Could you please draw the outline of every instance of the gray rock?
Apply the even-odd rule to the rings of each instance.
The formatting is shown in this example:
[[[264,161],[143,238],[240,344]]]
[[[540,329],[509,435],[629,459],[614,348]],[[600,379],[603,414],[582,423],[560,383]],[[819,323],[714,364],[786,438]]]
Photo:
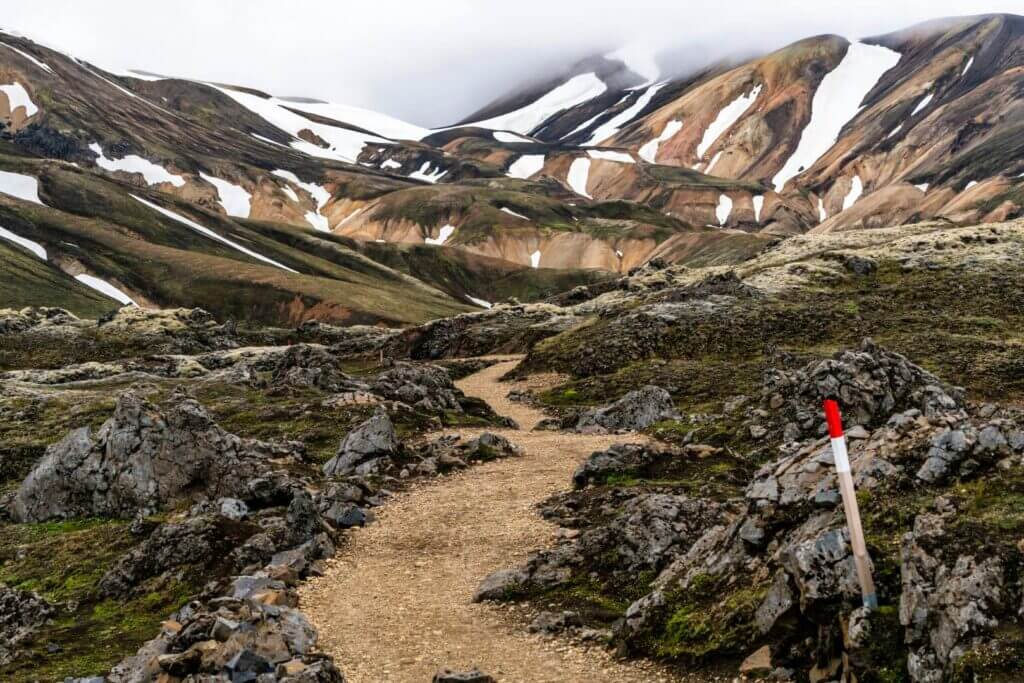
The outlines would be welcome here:
[[[399,444],[393,424],[384,410],[377,413],[350,432],[343,440],[336,455],[323,466],[323,473],[329,476],[340,476],[354,473],[359,465],[378,458],[392,456],[398,452]]]
[[[249,512],[248,506],[241,500],[234,498],[223,498],[218,501],[220,514],[230,519],[237,520],[245,519]]]
[[[20,646],[30,639],[35,631],[56,615],[56,608],[36,593],[13,589],[0,582],[0,665],[9,664],[21,655],[29,654]]]
[[[119,398],[114,414],[94,435],[88,428],[75,429],[64,439],[48,448],[42,460],[20,486],[11,511],[19,522],[88,516],[132,517],[138,512],[149,513],[197,500],[249,496],[248,481],[270,469],[266,455],[268,446],[239,438],[222,430],[197,401],[175,394],[161,410],[130,391]]]
[[[473,596],[473,602],[480,602],[488,600],[500,600],[507,599],[509,595],[520,589],[529,578],[524,571],[516,569],[503,569],[488,575],[480,584]]]
[[[492,676],[486,674],[475,668],[468,671],[455,671],[446,667],[438,671],[432,679],[432,683],[498,683]]]
[[[670,394],[664,389],[651,385],[647,385],[638,390],[630,392],[609,406],[586,411],[579,418],[576,427],[580,431],[596,427],[612,431],[621,430],[641,430],[663,420],[679,419],[680,415],[675,411]]]

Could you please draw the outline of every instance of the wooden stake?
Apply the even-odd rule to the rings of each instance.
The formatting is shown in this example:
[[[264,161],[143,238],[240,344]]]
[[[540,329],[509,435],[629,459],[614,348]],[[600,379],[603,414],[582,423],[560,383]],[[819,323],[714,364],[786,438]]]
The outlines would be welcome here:
[[[843,431],[839,407],[836,401],[829,399],[824,402],[824,408],[828,424],[835,465],[853,552],[855,565],[862,592],[863,606],[872,610],[878,607],[876,590],[871,573],[870,560],[865,541],[847,450],[846,440]]]

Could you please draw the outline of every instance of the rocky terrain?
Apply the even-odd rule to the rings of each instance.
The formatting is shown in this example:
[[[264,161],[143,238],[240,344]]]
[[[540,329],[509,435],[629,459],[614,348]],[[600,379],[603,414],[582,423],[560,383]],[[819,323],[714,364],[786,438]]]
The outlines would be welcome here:
[[[766,55],[683,74],[659,74],[620,51],[589,59],[503,96],[451,127],[433,131],[345,105],[275,97],[249,88],[110,71],[8,32],[0,36],[0,680],[82,683],[339,683],[343,681],[735,681],[967,683],[1017,681],[1024,666],[1024,225],[1022,208],[1021,17],[996,15],[943,20],[856,42],[835,35],[810,38]],[[880,606],[862,607],[821,401],[840,402]]]
[[[6,680],[248,680],[309,681],[368,680],[414,655],[355,638],[339,643],[334,614],[357,614],[371,634],[393,613],[363,607],[361,589],[340,587],[362,567],[396,591],[419,585],[413,627],[441,634],[411,651],[427,657],[400,680],[420,680],[447,665],[458,675],[476,665],[499,681],[555,669],[563,680],[594,680],[591,661],[623,680],[705,680],[742,673],[784,680],[1011,681],[1020,661],[1021,471],[1024,445],[1020,288],[1024,225],[1011,222],[967,227],[938,223],[795,237],[736,267],[690,268],[655,260],[622,278],[573,289],[539,304],[513,302],[400,330],[307,323],[291,329],[222,322],[202,310],[147,311],[130,305],[95,321],[50,307],[0,312],[0,451],[6,520],[0,526],[0,670]],[[881,607],[868,613],[861,606],[819,402],[829,396],[841,403]],[[403,549],[401,529],[478,559],[454,564],[452,579],[431,581],[429,571],[450,565]],[[455,604],[514,602],[514,611],[452,612],[448,632],[423,585],[456,588]],[[537,661],[519,658],[515,669],[501,653],[565,642]],[[454,499],[468,527],[435,524]],[[493,539],[521,528],[514,556]],[[518,486],[493,488],[511,468]],[[498,353],[526,354],[496,365]],[[402,577],[426,571],[426,585]],[[432,646],[465,648],[447,657]],[[324,612],[320,600],[345,601]]]

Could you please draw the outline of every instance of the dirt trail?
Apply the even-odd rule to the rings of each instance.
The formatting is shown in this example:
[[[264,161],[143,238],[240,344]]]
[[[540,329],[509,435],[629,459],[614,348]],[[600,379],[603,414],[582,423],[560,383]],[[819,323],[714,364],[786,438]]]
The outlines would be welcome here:
[[[412,682],[427,683],[442,665],[462,671],[476,665],[503,683],[578,682],[612,681],[623,682],[670,680],[647,663],[625,664],[612,660],[602,648],[584,650],[559,640],[543,641],[512,622],[506,607],[471,603],[471,596],[481,580],[492,571],[523,562],[529,551],[553,543],[556,528],[540,518],[533,506],[568,485],[572,471],[590,453],[626,439],[621,436],[595,436],[527,431],[544,417],[538,410],[506,400],[506,393],[517,385],[498,380],[519,361],[505,360],[457,383],[465,393],[485,399],[498,413],[514,418],[522,429],[499,431],[523,449],[523,456],[491,462],[419,486],[401,494],[380,509],[377,523],[352,532],[324,576],[309,583],[301,590],[301,606],[320,632],[320,649],[334,656],[350,683]],[[454,430],[468,438],[480,430]]]

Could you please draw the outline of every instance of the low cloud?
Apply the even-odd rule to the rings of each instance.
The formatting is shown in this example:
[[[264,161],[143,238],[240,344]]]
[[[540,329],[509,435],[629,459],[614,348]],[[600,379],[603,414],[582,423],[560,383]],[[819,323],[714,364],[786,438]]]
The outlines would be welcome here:
[[[686,69],[735,55],[761,53],[814,34],[836,33],[853,38],[901,29],[917,22],[943,16],[1020,11],[1020,0],[998,2],[853,0],[842,4],[788,0],[766,3],[755,0],[667,2],[635,0],[627,5],[609,0],[521,0],[515,3],[487,3],[468,0],[444,0],[432,3],[386,0],[365,3],[301,0],[284,3],[265,0],[178,0],[158,3],[135,0],[38,0],[6,7],[0,23],[104,66],[141,69],[183,77],[244,84],[278,94],[316,97],[380,110],[422,125],[435,126],[453,122],[519,84],[553,72],[582,57],[637,41],[668,52],[675,69]]]

